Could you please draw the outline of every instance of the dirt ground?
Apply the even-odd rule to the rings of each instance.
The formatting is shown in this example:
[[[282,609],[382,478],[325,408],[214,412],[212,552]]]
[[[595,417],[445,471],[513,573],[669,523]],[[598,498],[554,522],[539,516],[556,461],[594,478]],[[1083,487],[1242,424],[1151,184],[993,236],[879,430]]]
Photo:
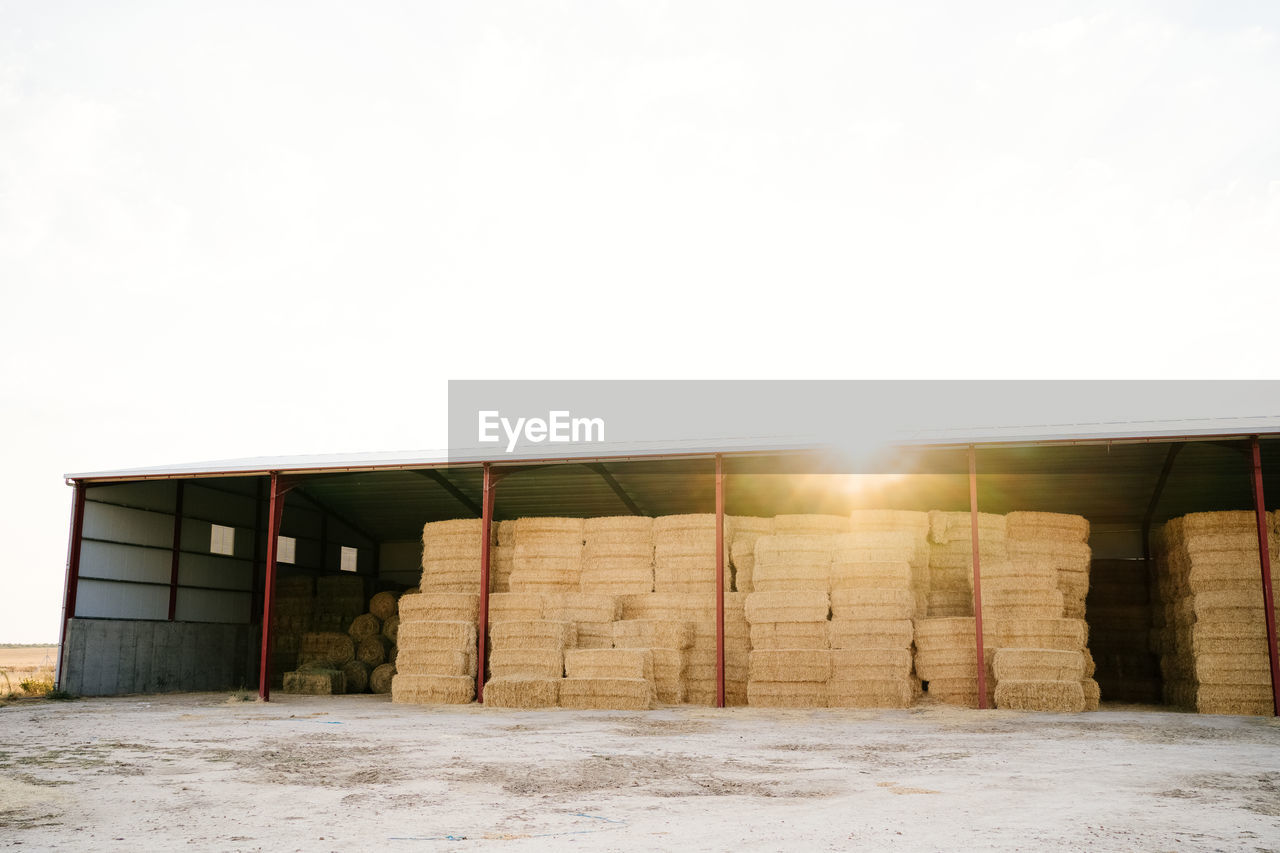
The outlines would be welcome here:
[[[881,712],[674,708],[648,712],[507,711],[473,706],[438,708],[393,705],[381,696],[311,697],[279,695],[270,704],[230,701],[226,694],[187,694],[53,702],[30,700],[0,708],[0,846],[24,849],[415,850],[500,848],[515,850],[958,850],[1280,850],[1280,724],[1276,720],[1123,710],[1074,715],[962,710],[936,706]]]

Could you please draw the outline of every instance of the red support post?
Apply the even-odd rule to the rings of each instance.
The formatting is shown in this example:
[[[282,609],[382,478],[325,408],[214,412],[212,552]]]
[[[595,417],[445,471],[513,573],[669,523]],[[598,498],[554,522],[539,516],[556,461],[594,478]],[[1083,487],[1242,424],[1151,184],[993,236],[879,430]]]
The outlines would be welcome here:
[[[968,451],[970,507],[971,519],[971,539],[973,570],[973,601],[974,607],[977,666],[978,709],[987,709],[986,673],[983,628],[980,570],[980,552],[977,491],[976,452],[974,446],[970,445]]]
[[[482,704],[486,665],[486,655],[489,600],[492,519],[495,493],[495,484],[490,463],[485,462],[483,466],[481,533],[480,597],[478,615],[476,694],[476,701]]]
[[[1259,438],[1254,435],[1251,439],[1252,477],[1263,592],[1270,672],[1273,700],[1273,714],[1280,717],[1280,661],[1278,657],[1277,638],[1267,522],[1264,495]]]
[[[724,543],[724,523],[725,505],[723,459],[722,454],[715,454],[715,474],[716,584],[716,707],[722,708],[726,705],[725,688],[724,582],[725,576]]]
[[[175,621],[178,587],[184,496],[184,481],[177,481],[172,544],[170,584],[167,617],[169,622]]]
[[[58,656],[57,676],[58,688],[63,687],[66,643],[69,621],[75,617],[82,543],[86,493],[86,485],[81,481],[75,481],[74,486],[72,521],[69,536],[68,554],[64,592],[64,604]]]
[[[271,647],[271,614],[273,602],[276,576],[278,544],[285,496],[288,490],[282,483],[277,472],[272,472],[271,476],[268,509],[268,522],[265,565],[265,575],[263,599],[263,615],[259,694],[262,701],[269,701],[271,677],[270,665]]]

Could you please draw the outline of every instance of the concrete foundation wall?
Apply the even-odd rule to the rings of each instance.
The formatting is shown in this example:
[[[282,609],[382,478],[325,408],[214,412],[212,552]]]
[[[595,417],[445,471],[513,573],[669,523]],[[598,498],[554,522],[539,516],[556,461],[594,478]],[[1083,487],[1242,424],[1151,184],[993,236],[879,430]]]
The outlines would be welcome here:
[[[256,685],[256,663],[253,659],[258,643],[251,626],[196,622],[91,619],[77,618],[69,621],[60,688],[76,695],[94,696],[142,693],[231,690]]]

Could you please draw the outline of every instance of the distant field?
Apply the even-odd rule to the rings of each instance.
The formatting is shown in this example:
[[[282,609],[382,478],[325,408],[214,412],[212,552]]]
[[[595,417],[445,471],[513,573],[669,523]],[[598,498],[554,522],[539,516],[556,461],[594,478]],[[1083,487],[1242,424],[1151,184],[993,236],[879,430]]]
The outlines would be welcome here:
[[[42,646],[40,647],[14,648],[0,648],[0,668],[10,672],[17,669],[28,670],[55,666],[58,651],[56,646]]]

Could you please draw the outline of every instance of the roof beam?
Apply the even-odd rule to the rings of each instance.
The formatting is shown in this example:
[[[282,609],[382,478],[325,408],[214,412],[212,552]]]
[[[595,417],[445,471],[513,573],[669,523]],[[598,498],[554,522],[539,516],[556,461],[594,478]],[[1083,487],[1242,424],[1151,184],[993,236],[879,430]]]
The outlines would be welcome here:
[[[644,514],[639,507],[607,468],[601,463],[589,463],[584,466],[599,475],[633,515],[640,516]]]
[[[435,482],[444,489],[475,516],[483,516],[482,507],[436,469],[413,469],[412,473],[422,476]]]

